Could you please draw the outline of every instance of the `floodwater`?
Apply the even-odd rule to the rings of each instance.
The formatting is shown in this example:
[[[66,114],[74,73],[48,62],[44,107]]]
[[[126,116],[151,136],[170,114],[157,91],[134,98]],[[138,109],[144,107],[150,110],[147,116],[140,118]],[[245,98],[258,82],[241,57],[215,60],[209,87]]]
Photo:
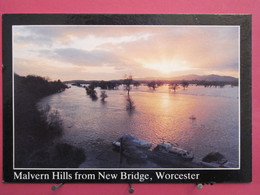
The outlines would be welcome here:
[[[52,110],[57,110],[63,123],[64,133],[60,139],[65,142],[84,149],[87,157],[87,160],[80,167],[98,167],[94,158],[88,158],[94,154],[101,154],[106,150],[111,149],[111,143],[124,134],[131,134],[138,138],[152,143],[154,148],[159,143],[164,141],[177,144],[183,148],[193,152],[196,160],[201,159],[210,152],[217,151],[223,154],[234,164],[236,169],[239,165],[239,102],[238,87],[226,86],[222,88],[206,88],[202,86],[190,86],[186,89],[179,89],[175,92],[169,91],[168,86],[164,85],[154,90],[150,89],[146,86],[141,86],[137,88],[133,87],[130,92],[130,96],[134,103],[135,109],[130,112],[126,109],[127,92],[120,87],[119,90],[106,90],[108,97],[103,103],[100,99],[94,101],[87,95],[84,88],[73,86],[62,93],[56,94],[43,98],[38,104],[39,108],[48,104]],[[100,89],[96,88],[98,96],[101,94]]]

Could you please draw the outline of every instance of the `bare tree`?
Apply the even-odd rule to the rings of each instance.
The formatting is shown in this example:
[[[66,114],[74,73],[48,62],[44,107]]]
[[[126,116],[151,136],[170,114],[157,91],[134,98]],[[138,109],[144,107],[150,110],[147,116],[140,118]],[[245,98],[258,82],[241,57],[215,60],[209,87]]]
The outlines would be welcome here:
[[[187,81],[182,81],[181,84],[182,85],[184,89],[188,88],[189,84]]]
[[[179,85],[175,83],[171,83],[169,86],[169,89],[174,91],[175,94],[176,91],[178,87],[179,89]]]
[[[128,93],[128,97],[131,89],[131,85],[133,82],[132,75],[127,75],[126,73],[125,78],[123,84],[124,84],[124,88]]]
[[[101,91],[101,96],[100,94],[101,101],[103,101],[104,103],[105,99],[106,98],[109,96],[106,94],[106,91]]]

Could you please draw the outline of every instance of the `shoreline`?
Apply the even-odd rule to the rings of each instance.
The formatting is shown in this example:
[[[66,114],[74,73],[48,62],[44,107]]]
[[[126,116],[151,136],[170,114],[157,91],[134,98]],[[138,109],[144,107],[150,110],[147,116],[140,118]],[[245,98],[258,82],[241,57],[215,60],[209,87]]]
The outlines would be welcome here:
[[[43,111],[39,111],[36,104],[40,99],[49,95],[61,93],[68,87],[59,81],[48,82],[45,78],[31,75],[26,77],[15,75],[15,83],[16,83],[14,91],[15,105],[15,128],[14,133],[15,137],[14,148],[14,160],[15,168],[37,168],[41,167],[45,168],[50,167],[78,167],[79,165],[85,158],[83,150],[74,146],[61,142],[56,142],[57,138],[62,136],[63,130],[58,112],[53,113],[49,113],[50,109],[50,106]],[[52,117],[50,121],[47,120],[47,114],[52,114]],[[72,160],[68,157],[73,157],[73,160]]]

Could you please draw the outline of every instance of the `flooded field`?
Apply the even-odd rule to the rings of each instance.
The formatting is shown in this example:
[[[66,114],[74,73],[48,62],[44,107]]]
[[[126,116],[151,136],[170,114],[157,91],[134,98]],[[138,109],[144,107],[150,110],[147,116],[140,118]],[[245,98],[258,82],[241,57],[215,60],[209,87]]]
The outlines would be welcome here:
[[[61,93],[56,94],[43,98],[38,104],[39,109],[48,104],[52,110],[57,110],[62,121],[64,130],[63,135],[60,139],[65,142],[84,149],[87,157],[81,167],[99,167],[92,156],[103,153],[111,147],[111,143],[124,134],[131,134],[138,138],[152,143],[154,148],[159,143],[164,141],[178,144],[181,147],[193,152],[197,161],[212,151],[217,151],[225,155],[235,166],[234,168],[239,167],[239,104],[238,87],[226,86],[222,88],[207,88],[199,86],[190,86],[185,90],[181,88],[174,92],[169,90],[167,84],[154,90],[150,89],[146,86],[141,86],[137,88],[133,87],[130,93],[130,97],[134,103],[135,107],[134,111],[127,111],[126,106],[127,92],[121,87],[117,90],[105,90],[108,96],[104,103],[99,99],[94,101],[87,95],[84,88],[74,86]],[[100,89],[96,87],[97,95],[100,96]]]

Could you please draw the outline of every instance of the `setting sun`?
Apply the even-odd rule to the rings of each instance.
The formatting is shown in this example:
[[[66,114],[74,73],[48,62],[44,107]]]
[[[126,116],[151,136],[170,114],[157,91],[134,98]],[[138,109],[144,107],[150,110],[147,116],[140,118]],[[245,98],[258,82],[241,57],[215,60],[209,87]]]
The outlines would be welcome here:
[[[165,74],[174,72],[179,71],[184,71],[190,69],[186,64],[187,64],[187,62],[183,60],[162,60],[164,61],[159,61],[152,63],[147,63],[143,66],[146,68],[152,69],[155,70],[160,71],[160,72]]]

